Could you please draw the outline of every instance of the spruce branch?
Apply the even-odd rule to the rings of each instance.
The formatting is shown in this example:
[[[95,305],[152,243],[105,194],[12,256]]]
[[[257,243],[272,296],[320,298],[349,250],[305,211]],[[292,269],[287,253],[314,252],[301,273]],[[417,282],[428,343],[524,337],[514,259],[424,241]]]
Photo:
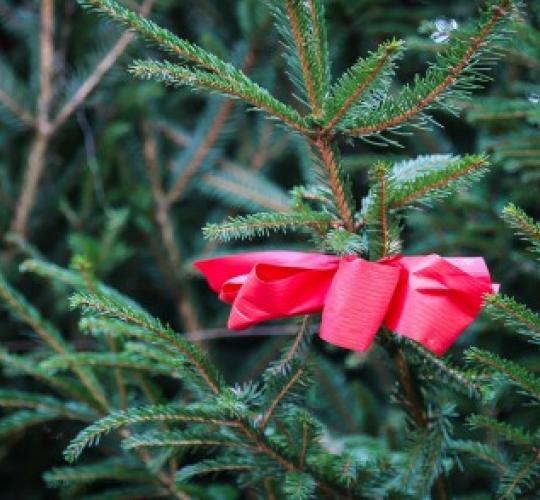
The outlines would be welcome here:
[[[184,165],[181,173],[174,182],[173,186],[169,190],[167,194],[167,203],[172,204],[179,200],[184,194],[190,181],[198,170],[200,170],[216,145],[225,128],[235,104],[233,100],[224,100],[220,104],[211,121],[207,126],[205,117],[201,120],[202,126],[198,126],[196,131],[190,139],[182,144],[178,144],[178,132],[168,136],[181,147],[188,146],[188,150],[194,146],[197,146],[197,140],[201,134],[202,138],[193,153],[187,157],[186,164]],[[249,48],[246,53],[242,66],[242,70],[246,73],[250,72],[255,61],[254,50]],[[164,129],[166,134],[169,129]],[[207,106],[211,109],[211,103]]]
[[[200,168],[207,157],[212,148],[215,144],[223,128],[227,121],[234,106],[234,101],[224,101],[220,106],[218,111],[215,116],[198,149],[192,156],[189,161],[168,192],[166,198],[168,204],[172,204],[181,199],[185,192],[190,180]]]
[[[304,316],[302,322],[294,339],[287,349],[285,354],[279,362],[276,368],[278,372],[283,372],[290,363],[295,359],[299,357],[309,341],[310,327],[310,316]]]
[[[451,443],[451,449],[461,453],[467,453],[477,458],[493,467],[496,472],[500,474],[504,474],[508,468],[506,457],[497,449],[490,445],[483,443],[474,441],[462,440],[453,440]]]
[[[239,81],[232,81],[207,71],[192,69],[165,61],[161,62],[150,60],[145,61],[135,61],[130,67],[130,72],[137,77],[145,79],[152,79],[172,86],[189,86],[196,90],[202,90],[214,92],[230,97],[240,99],[251,105],[256,109],[264,111],[272,117],[278,119],[297,131],[308,135],[309,131],[305,119],[293,108],[275,98],[266,90],[247,78]]]
[[[218,74],[227,79],[247,82],[249,79],[239,70],[229,63],[222,61],[219,57],[188,41],[180,38],[146,18],[130,10],[113,0],[77,0],[84,7],[97,12],[129,29],[136,31],[146,40],[185,61],[191,62],[211,72]]]
[[[288,200],[285,192],[264,177],[254,173],[250,170],[245,169],[235,165],[227,164],[218,172],[205,174],[202,179],[203,183],[201,189],[206,192],[211,193],[215,195],[237,207],[244,205],[246,209],[267,210],[272,210],[278,212],[288,212],[290,209]]]
[[[316,483],[314,480],[309,474],[294,472],[286,475],[283,489],[288,498],[292,498],[300,500],[307,500],[315,498],[316,490]]]
[[[524,446],[534,451],[537,447],[537,443],[535,437],[524,429],[506,423],[485,415],[473,415],[467,418],[468,425],[475,429],[482,429],[490,432],[514,445]]]
[[[261,429],[265,429],[273,415],[274,412],[278,406],[289,393],[296,384],[299,383],[305,372],[305,366],[299,366],[295,369],[290,371],[287,377],[282,377],[282,386],[270,403],[260,422]]]
[[[510,225],[517,233],[521,237],[532,245],[531,249],[536,253],[540,253],[540,223],[536,222],[521,209],[512,204],[508,204],[503,210],[502,216],[506,223]]]
[[[89,96],[98,86],[106,75],[125,52],[128,47],[133,41],[135,37],[135,33],[125,32],[118,39],[114,44],[99,61],[93,69],[90,74],[71,96],[65,101],[58,112],[51,121],[51,128],[54,132],[65,123],[73,114],[76,110],[80,108]],[[154,5],[156,0],[144,0],[137,11],[143,16],[149,15]]]
[[[56,411],[46,410],[19,410],[21,411],[14,412],[0,419],[0,439],[16,434],[34,426],[60,419],[65,419],[66,415],[59,415]]]
[[[46,0],[41,3],[40,18],[39,57],[39,90],[36,117],[29,115],[7,95],[5,101],[27,126],[31,126],[34,130],[34,137],[31,143],[21,189],[11,224],[11,231],[25,239],[28,230],[27,226],[38,194],[39,186],[46,164],[46,158],[49,148],[50,141],[57,130],[82,104],[102,80],[125,50],[133,38],[132,34],[125,33],[97,65],[89,77],[63,106],[55,117],[51,117],[51,109],[55,92],[53,76],[54,66],[54,20],[55,16],[53,0]],[[155,0],[145,0],[139,9],[144,15],[148,14],[153,6]],[[0,89],[0,100],[3,95]]]
[[[206,429],[203,431],[176,431],[154,432],[133,435],[126,439],[122,443],[122,447],[127,450],[142,447],[148,448],[165,447],[200,448],[201,447],[215,448],[220,447],[245,448],[250,448],[250,445],[235,438],[227,436],[222,433],[211,433]]]
[[[114,412],[101,419],[96,421],[79,433],[71,442],[64,452],[64,456],[69,463],[76,460],[86,447],[96,444],[103,435],[124,427],[138,423],[159,422],[189,422],[230,427],[239,425],[215,407],[199,406],[184,407],[172,404],[167,405],[154,405],[131,408],[127,410]]]
[[[423,395],[417,382],[416,377],[402,351],[395,343],[387,330],[383,328],[383,340],[390,355],[395,365],[398,379],[404,393],[406,408],[417,428],[422,432],[428,433],[431,432],[431,424],[427,413]],[[446,500],[449,498],[445,479],[442,473],[435,473],[433,480],[433,484],[432,493],[434,498],[438,500]]]
[[[389,251],[389,236],[388,232],[387,207],[387,182],[388,168],[386,164],[380,163],[375,168],[375,175],[377,176],[378,188],[379,221],[380,227],[380,233],[382,241],[381,248],[381,257],[387,256]]]
[[[152,482],[153,478],[146,470],[133,466],[127,466],[123,460],[113,459],[107,459],[88,465],[56,467],[44,474],[43,478],[48,485],[57,487],[62,485],[87,484],[102,480],[127,480],[131,482]]]
[[[76,400],[84,401],[92,406],[95,405],[95,400],[85,387],[75,382],[68,379],[53,375],[40,368],[37,364],[23,356],[13,354],[4,349],[0,348],[0,364],[6,368],[22,374],[27,375],[51,387],[54,391],[63,396],[68,396]]]
[[[481,15],[481,20],[474,30],[466,30],[451,41],[447,49],[437,55],[436,60],[429,68],[423,78],[417,78],[412,85],[406,85],[397,96],[384,100],[376,110],[359,117],[344,122],[341,127],[344,133],[355,136],[365,136],[378,134],[387,129],[394,129],[431,107],[439,107],[452,110],[447,101],[455,96],[466,97],[470,91],[486,78],[475,70],[487,55],[492,55],[493,43],[505,29],[505,22],[512,12],[513,4],[512,0],[496,0],[490,2]],[[420,124],[428,119],[424,116],[420,116]]]
[[[501,294],[492,294],[485,297],[486,309],[488,313],[495,319],[503,320],[507,326],[515,329],[520,334],[527,336],[531,342],[540,343],[540,315],[534,312],[526,306],[518,302],[511,297]]]
[[[21,321],[29,325],[45,344],[49,346],[54,351],[58,353],[65,353],[70,351],[71,347],[64,339],[59,331],[49,322],[45,320],[35,307],[30,304],[23,295],[12,287],[0,273],[0,299],[11,312]]]
[[[200,461],[195,464],[183,467],[177,474],[176,478],[177,482],[184,482],[200,475],[214,474],[222,472],[234,472],[238,473],[247,472],[254,472],[259,470],[259,467],[250,463],[247,463],[239,458],[234,460],[229,457],[225,458],[209,459]]]
[[[476,348],[469,348],[465,354],[466,358],[470,361],[475,362],[483,366],[492,373],[502,376],[506,380],[520,389],[527,395],[537,400],[540,400],[540,379],[516,362],[504,359],[493,353]]]
[[[70,298],[70,304],[72,308],[82,308],[86,313],[95,314],[116,318],[129,324],[143,328],[162,342],[168,343],[188,360],[213,393],[217,394],[222,383],[220,374],[199,349],[168,327],[162,325],[160,321],[132,308],[127,304],[118,302],[110,298],[102,296],[76,294]]]
[[[317,85],[319,79],[316,64],[317,60],[322,60],[322,57],[317,57],[316,52],[321,48],[312,42],[313,38],[313,27],[311,24],[313,16],[310,6],[306,4],[303,0],[282,0],[285,8],[295,46],[303,77],[303,80],[311,109],[315,117],[319,116],[321,112],[321,103]]]
[[[38,311],[31,305],[26,300],[21,294],[10,286],[0,273],[0,298],[21,321],[29,325],[45,344],[58,354],[64,355],[72,352],[72,347],[63,338],[53,325],[44,319]],[[108,403],[103,389],[92,372],[77,365],[73,365],[73,370],[92,395],[98,407],[104,410],[108,409]]]
[[[62,417],[84,421],[92,421],[96,416],[95,411],[82,403],[76,404],[72,402],[65,402],[51,396],[44,395],[15,390],[3,389],[0,392],[0,407],[7,408],[29,409],[39,411],[47,411],[57,414]]]
[[[405,337],[401,337],[395,336],[394,339],[401,344],[403,348],[406,352],[408,361],[414,365],[417,369],[422,370],[420,374],[423,379],[431,380],[440,377],[456,391],[464,392],[471,397],[473,396],[478,398],[483,394],[484,390],[482,383],[482,378],[478,373],[464,370],[456,367],[448,361],[441,358],[429,351],[420,344]]]
[[[233,239],[250,239],[259,236],[266,236],[272,233],[306,229],[311,228],[322,232],[332,224],[334,220],[332,216],[328,214],[315,212],[297,214],[295,213],[268,213],[262,212],[255,214],[243,216],[230,217],[227,222],[215,224],[207,224],[203,229],[204,236],[209,239],[223,241],[227,242]]]
[[[80,353],[57,356],[50,357],[40,363],[40,367],[44,370],[51,373],[56,373],[63,370],[71,369],[75,366],[87,366],[99,368],[111,368],[164,375],[174,378],[181,379],[183,374],[177,361],[174,367],[164,364],[160,364],[155,360],[150,361],[143,358],[127,352],[121,353],[109,352],[111,353],[99,353],[85,352]]]
[[[367,238],[363,235],[352,233],[342,228],[328,230],[324,236],[324,240],[322,242],[322,249],[340,256],[351,255],[362,255],[368,252]]]
[[[468,155],[448,163],[440,168],[428,169],[412,179],[399,182],[394,182],[392,191],[389,195],[389,208],[398,209],[414,203],[425,203],[435,199],[439,199],[449,194],[460,190],[477,180],[486,172],[489,165],[487,158],[482,155]]]
[[[377,50],[366,58],[361,58],[343,74],[337,82],[332,86],[331,95],[325,102],[325,117],[323,131],[328,132],[334,129],[336,125],[363,96],[367,92],[377,84],[381,79],[388,78],[393,71],[393,63],[399,56],[403,47],[403,41],[392,40],[380,45]]]
[[[502,477],[499,488],[497,492],[497,498],[500,500],[513,500],[521,497],[524,492],[532,488],[540,474],[540,453],[537,452],[524,454],[507,470],[506,474]]]

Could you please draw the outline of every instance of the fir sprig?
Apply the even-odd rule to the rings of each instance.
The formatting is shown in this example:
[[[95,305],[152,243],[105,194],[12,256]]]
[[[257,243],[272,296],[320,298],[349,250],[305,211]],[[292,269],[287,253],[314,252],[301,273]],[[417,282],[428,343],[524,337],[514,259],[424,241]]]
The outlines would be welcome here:
[[[540,315],[511,297],[501,294],[491,294],[486,297],[487,311],[494,319],[503,320],[507,326],[513,329],[518,333],[527,337],[529,341],[536,343],[540,343]]]
[[[246,76],[231,64],[223,61],[215,55],[188,41],[180,38],[146,18],[130,10],[114,0],[78,0],[81,6],[94,11],[106,17],[117,22],[126,28],[134,30],[141,34],[145,39],[166,51],[186,61],[192,62],[201,67],[229,79],[247,80]]]
[[[226,222],[218,224],[207,224],[203,230],[205,237],[212,240],[229,241],[233,239],[250,239],[259,236],[267,236],[272,233],[311,229],[322,232],[331,225],[334,219],[331,215],[324,213],[316,213],[316,212],[296,214],[280,213],[266,213],[262,212],[251,215],[232,217]]]
[[[183,407],[171,404],[169,405],[155,405],[132,408],[126,411],[115,412],[97,421],[79,433],[65,450],[64,455],[69,462],[73,462],[82,452],[86,447],[96,444],[103,435],[120,428],[137,423],[152,422],[192,422],[202,424],[226,426],[232,426],[237,425],[227,414],[213,407],[198,405]]]
[[[473,361],[493,373],[498,375],[523,391],[523,393],[536,400],[540,400],[540,379],[521,365],[513,361],[507,360],[491,352],[472,347],[466,351],[466,357],[469,361]]]
[[[199,349],[168,327],[162,325],[160,321],[132,308],[129,304],[118,302],[110,298],[102,296],[76,294],[70,298],[70,304],[72,308],[80,308],[89,313],[115,318],[147,330],[149,334],[155,336],[158,340],[167,342],[192,364],[197,373],[214,393],[218,393],[220,388],[223,383],[220,374]]]
[[[478,71],[494,54],[494,45],[504,34],[514,6],[510,0],[496,0],[490,2],[481,14],[477,27],[464,29],[461,33],[455,35],[447,47],[437,55],[436,61],[429,67],[424,77],[417,77],[413,84],[407,85],[394,97],[383,100],[378,108],[362,115],[343,122],[340,127],[345,133],[355,136],[377,135],[386,130],[394,130],[409,120],[416,119],[416,126],[426,125],[431,119],[424,114],[425,110],[436,107],[454,112],[451,100],[466,97],[487,77]]]
[[[266,90],[251,81],[231,81],[206,71],[192,69],[165,61],[163,62],[148,60],[150,61],[135,61],[130,68],[130,72],[137,77],[145,79],[153,79],[169,85],[178,86],[189,86],[196,90],[203,90],[215,92],[243,100],[257,109],[263,110],[271,116],[280,120],[294,129],[305,133],[308,131],[305,120],[291,107],[277,100]]]
[[[367,92],[374,88],[378,88],[382,80],[387,80],[392,76],[395,62],[403,49],[403,41],[392,40],[379,46],[377,50],[365,58],[360,59],[344,73],[336,83],[332,86],[331,95],[325,102],[325,111],[324,130],[332,130],[340,120],[344,119],[355,103],[362,99]]]
[[[480,178],[487,171],[489,164],[488,159],[482,155],[469,155],[462,158],[457,158],[452,161],[437,167],[421,171],[421,174],[409,179],[393,182],[392,189],[389,194],[388,206],[392,209],[397,209],[415,204],[421,204],[442,198],[453,192],[461,190]]]
[[[508,204],[504,209],[502,214],[503,218],[523,239],[531,244],[531,248],[535,253],[540,253],[540,223],[536,222],[521,209],[512,204]]]

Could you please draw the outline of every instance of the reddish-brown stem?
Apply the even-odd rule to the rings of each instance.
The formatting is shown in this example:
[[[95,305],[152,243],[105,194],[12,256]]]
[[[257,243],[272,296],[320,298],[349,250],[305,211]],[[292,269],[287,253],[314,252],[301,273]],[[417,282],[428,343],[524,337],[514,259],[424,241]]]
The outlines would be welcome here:
[[[450,69],[449,73],[446,78],[415,105],[402,113],[382,122],[377,124],[354,128],[347,130],[347,134],[359,136],[373,134],[387,129],[396,127],[415,115],[419,113],[431,104],[456,81],[459,76],[471,61],[480,48],[484,45],[486,39],[500,18],[509,13],[501,7],[495,7],[490,20],[484,27],[477,36],[472,39],[470,47],[465,53],[459,63]]]
[[[321,110],[319,105],[315,88],[315,83],[312,76],[306,52],[306,44],[299,25],[299,20],[292,0],[285,0],[286,9],[293,37],[295,42],[297,55],[298,55],[309,102],[312,110],[315,116],[319,115]]]
[[[479,161],[475,162],[464,169],[456,172],[432,184],[427,185],[423,187],[403,198],[397,199],[391,204],[391,208],[399,208],[410,204],[411,202],[420,198],[426,193],[443,188],[453,181],[468,174],[473,171],[486,165],[486,159],[480,159]]]
[[[201,165],[216,142],[222,129],[226,122],[234,106],[234,101],[228,100],[222,103],[207,134],[199,147],[176,181],[167,194],[167,201],[170,206],[178,201],[183,195],[190,181]]]
[[[171,280],[174,284],[174,293],[176,298],[178,313],[188,331],[196,331],[200,328],[198,319],[192,304],[182,291],[182,285],[180,277],[180,271],[182,263],[182,256],[177,245],[174,225],[170,216],[170,207],[167,196],[163,190],[162,185],[156,144],[155,139],[149,125],[145,123],[142,128],[144,158],[155,206],[155,218],[160,234],[162,243],[167,256],[167,267],[164,271],[169,276],[176,277]]]
[[[360,98],[373,82],[381,70],[387,62],[392,52],[392,51],[388,49],[372,71],[346,100],[337,112],[325,126],[323,130],[325,132],[330,132],[342,118],[352,105]]]
[[[386,169],[382,164],[379,168],[379,193],[380,215],[381,230],[382,244],[382,258],[388,254],[388,222],[387,218],[386,195]]]
[[[343,182],[340,176],[338,163],[329,138],[324,135],[319,135],[314,141],[314,145],[318,150],[324,166],[328,175],[330,185],[335,201],[336,205],[344,226],[350,232],[354,232],[354,222],[351,208],[349,206]]]

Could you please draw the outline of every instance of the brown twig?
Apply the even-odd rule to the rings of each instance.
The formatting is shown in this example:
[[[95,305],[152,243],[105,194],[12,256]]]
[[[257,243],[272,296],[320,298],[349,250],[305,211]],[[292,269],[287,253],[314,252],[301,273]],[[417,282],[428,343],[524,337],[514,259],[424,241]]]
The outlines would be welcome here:
[[[170,205],[162,186],[156,143],[149,124],[145,123],[142,128],[143,148],[145,165],[150,183],[155,206],[155,220],[160,232],[161,240],[167,256],[167,269],[163,270],[168,275],[175,278],[171,280],[174,284],[174,294],[176,298],[178,313],[188,331],[194,331],[199,330],[199,324],[196,313],[190,301],[182,291],[183,281],[180,276],[180,272],[182,264],[182,257],[177,244],[174,226],[170,214]]]
[[[134,39],[136,35],[132,32],[125,32],[98,63],[90,75],[75,92],[67,102],[62,107],[51,123],[52,130],[54,131],[64,123],[82,104],[99,84],[104,77],[125,51],[128,46]],[[156,0],[145,0],[139,10],[141,15],[146,16],[149,14]]]
[[[21,193],[17,205],[11,228],[14,232],[23,237],[25,236],[29,216],[37,191],[38,184],[43,172],[50,135],[49,114],[53,93],[52,82],[54,58],[54,47],[53,43],[54,27],[54,0],[42,0],[40,11],[40,36],[39,93],[37,107],[36,130],[29,154],[27,168],[24,175]]]
[[[56,116],[51,119],[50,110],[54,93],[53,82],[54,56],[54,0],[43,0],[41,4],[40,19],[40,85],[36,120],[18,110],[18,114],[25,123],[34,126],[35,130],[34,138],[30,147],[27,164],[22,183],[22,188],[16,206],[11,226],[12,231],[22,237],[26,237],[28,223],[38,191],[38,187],[45,168],[47,151],[52,136],[58,129],[83,103],[123,53],[134,38],[134,34],[126,33],[121,36],[116,43],[98,64],[88,78],[62,108]],[[142,15],[148,15],[156,0],[145,0],[140,9]]]
[[[171,205],[178,201],[184,193],[189,183],[193,176],[202,164],[208,155],[211,149],[215,144],[223,127],[225,124],[235,104],[232,100],[227,100],[222,103],[217,113],[209,130],[201,144],[184,169],[182,173],[171,188],[167,195],[167,202]]]

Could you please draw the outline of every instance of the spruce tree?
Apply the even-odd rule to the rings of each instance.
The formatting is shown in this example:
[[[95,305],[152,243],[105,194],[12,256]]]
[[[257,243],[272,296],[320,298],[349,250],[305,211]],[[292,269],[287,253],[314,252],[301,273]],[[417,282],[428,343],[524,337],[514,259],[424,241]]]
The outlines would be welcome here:
[[[60,268],[35,253],[21,268],[57,284],[60,294],[75,289],[69,305],[83,314],[78,327],[93,337],[92,349],[79,351],[16,290],[3,277],[0,282],[0,297],[11,313],[38,335],[45,349],[23,356],[2,350],[0,360],[10,374],[30,376],[51,389],[52,395],[5,389],[0,397],[0,406],[15,409],[0,421],[0,435],[7,436],[36,424],[58,419],[76,420],[86,425],[64,451],[69,464],[47,472],[45,480],[73,497],[104,484],[93,498],[224,498],[234,494],[224,478],[233,477],[241,490],[266,498],[422,498],[451,498],[451,489],[446,479],[464,454],[499,456],[499,450],[454,436],[456,409],[450,397],[490,398],[499,390],[495,383],[507,382],[534,396],[536,380],[524,368],[474,348],[468,351],[473,370],[457,366],[386,330],[377,335],[380,345],[372,355],[385,359],[399,385],[393,395],[408,435],[393,446],[381,434],[370,440],[356,428],[354,404],[331,364],[312,347],[314,328],[308,317],[300,320],[295,337],[255,380],[231,385],[206,351],[153,316],[133,300],[104,284],[99,278],[99,259],[75,258],[70,269]],[[271,182],[262,186],[266,196],[256,197],[262,180],[220,157],[223,169],[205,174],[205,191],[255,213],[236,215],[204,227],[205,238],[225,243],[299,232],[313,249],[340,255],[361,255],[374,260],[401,252],[403,227],[411,208],[428,206],[467,187],[486,173],[490,163],[486,155],[425,155],[395,162],[375,160],[369,168],[370,190],[361,197],[353,185],[341,156],[348,141],[359,139],[373,146],[399,145],[404,136],[435,124],[434,112],[457,113],[457,105],[488,79],[485,71],[504,42],[521,5],[509,0],[489,0],[475,21],[453,31],[425,73],[397,90],[392,87],[394,70],[405,50],[404,42],[392,38],[333,78],[324,1],[273,0],[268,3],[282,40],[293,98],[280,99],[249,75],[249,56],[241,68],[167,30],[112,0],[88,0],[80,3],[133,31],[168,55],[166,60],[136,60],[129,71],[137,77],[237,100],[272,120],[279,133],[292,138],[305,156],[308,183],[291,190],[288,203]],[[206,154],[217,158],[208,123],[202,123],[199,137],[187,138],[165,124],[164,133],[187,145],[184,166],[164,192],[156,162],[156,142],[148,123],[141,130],[157,221],[175,288],[189,289],[175,242],[168,208],[182,197],[191,174],[200,167],[199,145],[207,141]],[[499,495],[509,499],[535,484],[538,457],[532,434],[480,415],[469,419],[471,426],[483,428],[523,445],[523,453],[504,465]],[[353,437],[337,443],[330,425],[310,410],[319,380],[325,380],[352,419]],[[521,331],[534,335],[535,314],[505,296],[490,297],[490,308],[519,323]],[[539,228],[526,216],[511,206],[505,213],[522,232],[534,236]],[[187,330],[199,323],[183,293],[178,304]],[[101,244],[123,224],[123,212],[111,213]],[[73,464],[88,446],[99,444],[103,452],[87,464]],[[231,111],[220,100],[208,108],[213,120]],[[246,181],[251,190],[234,189]],[[172,398],[166,389],[170,385],[176,391]],[[120,486],[107,488],[112,480]]]

